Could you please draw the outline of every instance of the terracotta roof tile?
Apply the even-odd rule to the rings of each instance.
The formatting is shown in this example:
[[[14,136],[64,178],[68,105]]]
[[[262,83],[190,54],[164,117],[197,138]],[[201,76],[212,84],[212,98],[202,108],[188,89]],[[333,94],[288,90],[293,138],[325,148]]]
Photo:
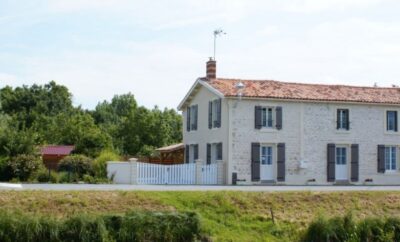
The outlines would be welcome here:
[[[255,80],[225,79],[219,78],[209,80],[208,83],[217,90],[227,97],[237,96],[238,92],[236,88],[237,83],[242,82],[245,86],[242,90],[242,97],[249,97],[268,98],[287,99],[325,101],[355,102],[372,103],[400,104],[400,88],[363,87],[357,86],[335,85],[311,84],[298,83],[282,82],[270,80]]]

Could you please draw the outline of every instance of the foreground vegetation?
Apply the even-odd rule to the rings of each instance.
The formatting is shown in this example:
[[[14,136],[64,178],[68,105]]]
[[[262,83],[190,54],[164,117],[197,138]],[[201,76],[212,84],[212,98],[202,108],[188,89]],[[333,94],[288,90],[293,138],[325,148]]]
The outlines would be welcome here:
[[[62,218],[77,214],[101,215],[110,214],[122,214],[132,211],[194,212],[199,216],[202,236],[211,238],[215,241],[297,241],[304,237],[310,224],[325,215],[326,219],[336,216],[342,217],[349,214],[353,215],[354,223],[358,226],[359,221],[366,218],[375,217],[382,219],[381,224],[386,224],[385,217],[400,217],[400,192],[284,192],[280,193],[246,192],[136,192],[114,191],[55,192],[29,191],[20,192],[12,191],[1,191],[0,196],[0,203],[4,209],[10,212],[20,212],[39,215],[48,214],[58,218]],[[373,241],[385,241],[383,240],[369,240]]]

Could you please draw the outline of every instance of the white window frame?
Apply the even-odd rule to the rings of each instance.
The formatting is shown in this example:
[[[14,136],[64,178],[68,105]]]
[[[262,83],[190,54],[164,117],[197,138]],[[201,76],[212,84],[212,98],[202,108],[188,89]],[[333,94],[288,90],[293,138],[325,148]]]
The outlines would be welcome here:
[[[394,113],[398,116],[398,113],[400,113],[396,110],[385,110],[385,129],[386,127],[385,131],[389,133],[396,133],[399,131],[395,131],[395,128],[396,124],[394,124],[393,129],[389,129],[389,127],[388,122],[389,124],[388,116],[389,112],[396,112]],[[397,118],[397,122],[398,122],[399,122],[398,119],[398,117]],[[398,123],[397,124],[397,128],[398,127]],[[395,118],[394,123],[396,120]]]
[[[190,107],[190,121],[189,119],[190,123],[189,121],[190,129],[190,131],[197,131],[198,127],[195,128],[197,129],[193,129],[193,125],[195,124],[195,120],[194,116],[195,116],[194,106],[195,106],[197,105],[193,105],[191,106]]]
[[[398,147],[396,146],[385,146],[385,171],[390,172],[394,172],[398,170],[397,168],[398,164]],[[394,151],[394,155],[393,153]]]
[[[340,130],[346,130],[349,128],[344,126],[349,125],[349,123],[350,122],[346,123],[346,119],[344,119],[344,113],[347,112],[347,119],[349,119],[349,109],[340,108],[336,109],[339,110],[338,116],[339,114],[338,120],[339,118],[339,123],[337,129]]]
[[[271,145],[261,145],[260,148],[260,164],[263,165],[273,165],[274,153],[274,147]],[[265,148],[266,153],[264,155],[263,152]],[[264,159],[265,157],[265,161],[264,163]],[[268,153],[269,152],[271,153]]]
[[[335,151],[335,164],[338,165],[348,165],[349,160],[347,159],[349,159],[348,152],[348,147],[346,146],[336,146]],[[338,156],[339,158],[338,150],[341,150],[340,155],[340,156],[343,160],[344,157],[344,163],[342,159],[341,163],[338,163]],[[344,153],[341,152],[344,150]]]
[[[275,107],[267,106],[265,106],[261,108],[261,122],[262,128],[267,129],[274,129],[276,125],[276,116]],[[269,110],[271,110],[270,116],[270,120],[269,117]]]

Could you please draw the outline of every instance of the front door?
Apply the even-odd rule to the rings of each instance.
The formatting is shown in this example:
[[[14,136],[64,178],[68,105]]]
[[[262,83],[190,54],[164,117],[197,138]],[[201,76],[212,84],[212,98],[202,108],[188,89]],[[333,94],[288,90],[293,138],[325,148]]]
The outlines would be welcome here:
[[[274,180],[273,160],[273,150],[272,146],[261,146],[261,158],[260,173],[260,177],[262,181],[270,181]]]
[[[348,168],[347,163],[348,165],[347,154],[347,148],[345,147],[336,147],[336,167],[335,165],[336,180],[348,180]]]

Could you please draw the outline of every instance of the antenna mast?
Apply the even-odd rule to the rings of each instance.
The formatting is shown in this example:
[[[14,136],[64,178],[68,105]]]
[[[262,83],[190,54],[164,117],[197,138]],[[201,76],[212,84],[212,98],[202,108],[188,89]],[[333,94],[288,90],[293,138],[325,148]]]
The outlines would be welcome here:
[[[214,55],[213,59],[216,60],[216,42],[217,36],[219,36],[223,34],[225,35],[227,33],[225,32],[220,28],[215,30],[214,29],[213,35],[214,33]]]

